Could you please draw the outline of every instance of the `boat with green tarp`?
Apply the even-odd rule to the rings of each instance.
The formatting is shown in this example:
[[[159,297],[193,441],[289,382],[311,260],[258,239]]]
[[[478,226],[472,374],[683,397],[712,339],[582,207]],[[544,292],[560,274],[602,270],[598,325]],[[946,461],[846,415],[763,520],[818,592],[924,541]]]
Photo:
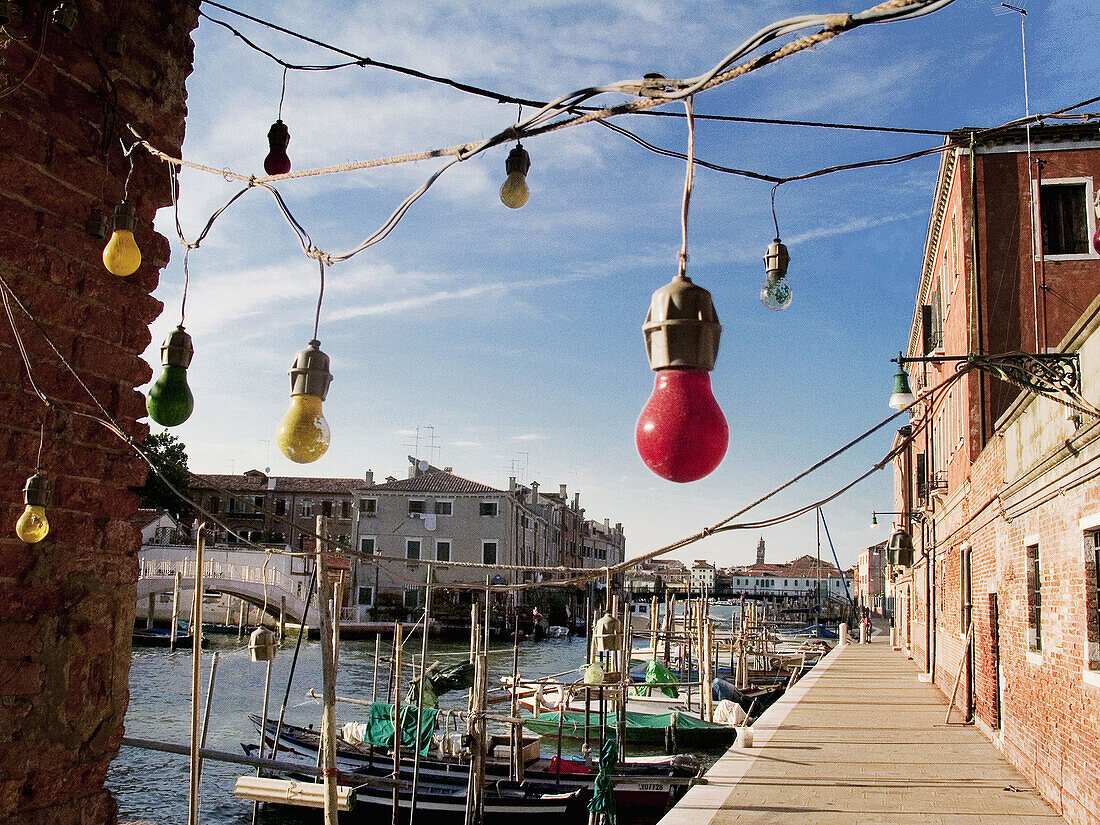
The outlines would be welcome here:
[[[657,714],[626,711],[625,716],[625,738],[628,743],[638,744],[661,745],[673,741],[681,747],[702,747],[732,743],[736,736],[736,728],[732,725],[706,721],[679,711]],[[560,727],[562,737],[595,740],[600,739],[601,717],[598,712],[587,714],[583,711],[564,711],[564,717],[559,719],[560,712],[542,712],[538,716],[524,715],[524,727],[543,735],[557,735]],[[612,733],[616,732],[617,714],[609,713],[603,717],[603,730]]]

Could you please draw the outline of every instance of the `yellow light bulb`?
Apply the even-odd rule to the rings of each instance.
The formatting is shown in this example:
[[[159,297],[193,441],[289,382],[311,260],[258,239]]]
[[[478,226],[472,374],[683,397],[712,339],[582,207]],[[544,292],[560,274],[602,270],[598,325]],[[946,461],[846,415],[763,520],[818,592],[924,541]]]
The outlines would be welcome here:
[[[134,239],[133,232],[136,221],[136,211],[130,203],[124,200],[115,207],[112,218],[113,233],[103,252],[103,263],[110,273],[123,277],[128,276],[137,270],[141,262],[141,253]]]
[[[276,435],[277,442],[284,455],[294,462],[303,464],[314,462],[322,457],[330,445],[330,430],[322,411],[322,399],[314,395],[306,394],[292,394],[289,409],[280,422]]]
[[[38,542],[46,537],[49,531],[49,526],[43,506],[28,504],[16,524],[16,534],[24,543],[33,544]]]
[[[522,207],[529,201],[530,191],[526,181],[526,177],[524,173],[517,171],[512,171],[508,176],[500,191],[500,198],[503,204],[509,208],[517,209]]]
[[[141,253],[134,239],[132,231],[124,230],[115,230],[103,252],[103,262],[108,271],[119,276],[128,276],[137,270],[141,262]]]

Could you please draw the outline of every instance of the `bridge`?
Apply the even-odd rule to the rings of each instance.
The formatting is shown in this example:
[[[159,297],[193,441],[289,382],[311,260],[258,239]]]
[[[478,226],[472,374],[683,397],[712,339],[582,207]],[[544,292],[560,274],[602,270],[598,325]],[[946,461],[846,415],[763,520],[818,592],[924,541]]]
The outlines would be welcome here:
[[[203,588],[205,593],[224,593],[240,599],[265,611],[274,618],[278,618],[285,598],[285,621],[300,625],[305,612],[308,581],[288,574],[272,566],[248,565],[207,560],[203,564]],[[175,560],[142,558],[137,590],[139,603],[153,595],[174,592],[176,573],[180,574],[180,591],[194,590],[196,567],[194,559],[179,559]]]

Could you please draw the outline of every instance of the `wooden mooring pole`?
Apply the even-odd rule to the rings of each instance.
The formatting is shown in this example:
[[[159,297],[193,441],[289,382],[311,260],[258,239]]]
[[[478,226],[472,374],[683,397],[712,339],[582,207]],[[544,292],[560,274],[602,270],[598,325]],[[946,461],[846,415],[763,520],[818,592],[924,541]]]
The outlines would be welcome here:
[[[199,825],[199,807],[201,763],[199,752],[201,745],[200,718],[201,662],[201,639],[203,575],[204,532],[205,524],[200,524],[197,531],[196,546],[195,591],[192,628],[191,732],[191,750],[189,762],[190,785],[189,792],[189,825]],[[175,627],[175,617],[173,617],[172,634],[174,639]],[[177,585],[179,581],[179,572],[177,571]]]
[[[338,825],[335,726],[336,666],[334,642],[335,638],[332,600],[335,592],[333,577],[327,567],[322,538],[327,537],[327,526],[324,516],[318,516],[316,521],[317,545],[317,561],[319,568],[320,591],[318,600],[321,643],[323,694],[323,711],[321,735],[322,777],[325,786],[324,809],[324,825]]]

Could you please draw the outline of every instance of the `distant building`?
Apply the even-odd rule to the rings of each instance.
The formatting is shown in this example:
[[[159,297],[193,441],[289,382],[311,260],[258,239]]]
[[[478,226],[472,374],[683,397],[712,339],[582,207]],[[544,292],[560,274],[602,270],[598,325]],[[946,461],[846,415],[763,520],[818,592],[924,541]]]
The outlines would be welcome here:
[[[761,596],[807,596],[819,592],[822,599],[849,599],[853,582],[832,563],[818,560],[808,554],[785,564],[756,564],[741,568],[732,568],[728,573],[730,594],[736,597],[742,594]]]
[[[884,615],[889,608],[886,589],[886,577],[887,561],[886,552],[887,542],[885,541],[862,550],[857,563],[856,584],[859,605],[878,615]]]
[[[690,571],[690,586],[692,591],[700,591],[704,589],[714,592],[716,580],[716,569],[714,565],[704,560],[696,560],[693,564]]]
[[[761,537],[758,542],[756,553],[756,564],[761,565],[765,564],[765,541],[763,537]]]

